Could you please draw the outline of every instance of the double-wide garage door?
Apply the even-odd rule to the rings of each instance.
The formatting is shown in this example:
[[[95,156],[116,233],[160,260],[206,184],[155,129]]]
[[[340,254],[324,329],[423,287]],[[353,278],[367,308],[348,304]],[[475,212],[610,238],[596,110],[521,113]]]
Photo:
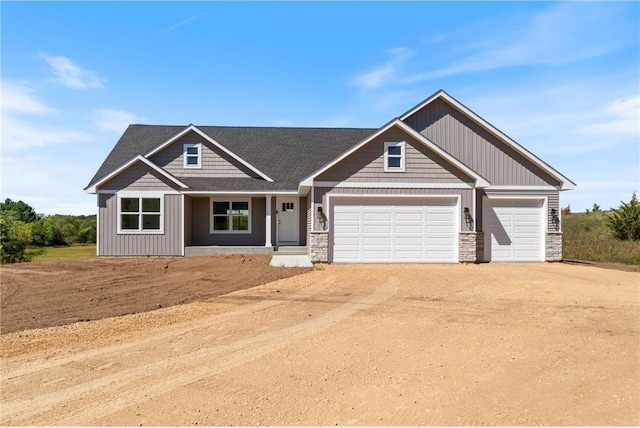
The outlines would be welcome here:
[[[485,244],[485,261],[544,261],[544,242],[545,232],[543,210],[544,200],[495,200],[485,199],[483,203],[483,225]]]
[[[411,199],[347,199],[335,198],[332,202],[332,261],[338,263],[392,263],[415,262],[458,262],[458,242],[457,199],[449,198],[421,200]]]

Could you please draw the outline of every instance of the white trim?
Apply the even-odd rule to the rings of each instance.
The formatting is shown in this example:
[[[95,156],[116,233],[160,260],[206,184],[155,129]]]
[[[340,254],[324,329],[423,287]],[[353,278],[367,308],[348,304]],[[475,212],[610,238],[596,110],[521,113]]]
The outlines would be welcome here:
[[[100,256],[100,251],[99,253],[100,247],[100,194],[96,194],[97,203],[96,224],[96,256]]]
[[[203,155],[202,150],[202,143],[183,143],[183,168],[188,169],[202,169],[202,159]],[[190,154],[186,153],[188,149],[193,147],[197,148],[198,152],[197,155]],[[197,156],[197,164],[188,164],[188,157],[192,157]]]
[[[444,91],[440,90],[401,116],[399,119],[403,121],[435,100],[439,98],[443,99],[473,120],[488,131],[493,134],[526,158],[562,183],[561,190],[570,190],[575,189],[576,184],[560,173],[523,147],[478,115],[455,99]]]
[[[457,194],[447,195],[418,195],[414,194],[402,195],[376,194],[336,194],[326,193],[327,200],[326,204],[328,208],[327,219],[328,227],[326,231],[317,231],[329,233],[328,240],[328,260],[333,263],[333,234],[331,226],[333,210],[333,206],[331,200],[336,198],[341,199],[374,199],[389,200],[406,199],[439,200],[456,200],[456,205],[455,216],[456,244],[454,247],[454,259],[451,263],[460,263],[459,256],[459,248],[460,236],[462,232],[461,227],[461,203],[462,195]]]
[[[557,186],[545,185],[491,185],[484,190],[489,191],[513,191],[517,192],[522,191],[552,191],[554,192],[560,190]]]
[[[164,207],[165,197],[165,192],[149,191],[123,191],[116,194],[117,232],[118,235],[164,235],[165,211]],[[159,199],[160,205],[159,218],[160,216],[159,226],[159,230],[143,230],[142,217],[144,213],[142,210],[142,199],[155,199]],[[121,219],[122,214],[135,214],[139,215],[139,225],[137,230],[122,230]],[[139,211],[135,213],[121,213],[121,198],[135,198],[139,199]]]
[[[182,214],[181,221],[181,229],[180,233],[181,237],[181,254],[184,258],[185,254],[185,195],[181,193],[180,197],[181,201],[181,210]]]
[[[271,222],[272,200],[272,195],[265,195],[266,204],[265,233],[265,247],[272,247],[272,226]]]
[[[511,194],[487,194],[482,196],[485,198],[500,200],[500,199],[523,200],[541,200],[549,197],[548,196],[542,195],[533,195]]]
[[[406,158],[406,142],[402,141],[403,142],[384,142],[384,172],[405,172]],[[391,167],[388,165],[389,157],[396,158],[400,157],[400,167]],[[400,155],[389,155],[388,151],[390,147],[400,147],[401,152]]]
[[[424,145],[458,169],[475,180],[475,186],[481,188],[489,186],[489,182],[477,173],[459,161],[427,138],[416,131],[398,119],[395,119],[359,143],[355,146],[314,173],[300,182],[300,186],[312,186],[314,178],[329,169],[359,149],[391,128],[395,126],[399,128],[417,141]]]
[[[106,176],[96,182],[92,185],[84,189],[88,193],[92,194],[97,193],[97,187],[118,175],[137,162],[142,162],[151,168],[164,176],[182,188],[188,188],[188,186],[166,171],[153,163],[143,156],[138,154],[137,156],[128,161]]]
[[[232,157],[245,166],[265,179],[266,181],[273,182],[274,180],[269,177],[258,169],[213,139],[194,125],[190,125],[183,130],[163,143],[156,147],[144,156],[149,157],[156,153],[157,153],[169,145],[181,138],[189,132],[193,131],[228,155]]]
[[[252,198],[241,197],[239,198],[216,198],[212,195],[209,199],[209,221],[210,225],[209,232],[211,234],[252,234]],[[248,215],[248,230],[213,230],[214,225],[213,218],[214,218],[213,207],[213,202],[227,202],[231,204],[234,202],[247,202],[249,214]],[[229,227],[233,226],[232,225],[232,219],[233,215],[227,215],[230,219]]]
[[[314,183],[314,187],[337,188],[393,188],[434,189],[473,189],[473,186],[466,183],[435,183],[413,182],[351,182],[345,181],[341,182],[335,181],[319,181]]]
[[[275,195],[300,195],[295,191],[272,191],[268,192],[256,191],[187,191],[189,190],[180,192],[186,195],[232,195],[255,196],[265,196],[266,194]]]

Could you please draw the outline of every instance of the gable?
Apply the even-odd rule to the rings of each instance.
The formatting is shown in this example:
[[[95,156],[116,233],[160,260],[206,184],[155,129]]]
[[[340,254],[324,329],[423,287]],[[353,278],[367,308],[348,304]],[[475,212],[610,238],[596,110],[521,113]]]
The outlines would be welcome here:
[[[143,190],[149,191],[158,190],[173,190],[178,187],[164,176],[157,171],[142,162],[136,162],[131,165],[112,178],[98,186],[99,191]]]
[[[258,178],[258,175],[229,155],[195,132],[190,132],[183,136],[149,157],[150,161],[164,169],[171,174],[178,177],[206,177],[217,178],[222,177],[245,178]],[[202,151],[202,163],[201,168],[184,168],[184,144],[199,144]]]
[[[564,184],[536,164],[465,114],[441,98],[436,98],[408,116],[403,121],[488,180],[492,186],[518,185],[531,186],[538,186],[545,185],[558,187]]]
[[[476,180],[453,166],[439,155],[399,128],[394,126],[381,133],[337,163],[315,177],[315,181],[340,182],[430,183],[445,184],[464,183],[472,186]],[[405,142],[405,172],[384,172],[384,165],[385,143],[402,143]]]

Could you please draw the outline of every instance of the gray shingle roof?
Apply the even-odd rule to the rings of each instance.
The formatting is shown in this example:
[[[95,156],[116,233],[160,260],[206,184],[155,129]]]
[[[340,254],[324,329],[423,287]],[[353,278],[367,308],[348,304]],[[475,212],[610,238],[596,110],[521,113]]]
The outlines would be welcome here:
[[[321,128],[257,127],[197,126],[201,131],[274,180],[274,184],[258,179],[210,179],[177,177],[195,190],[297,190],[299,182],[367,137],[377,130],[369,128]],[[188,126],[130,125],[122,136],[89,183],[89,187],[137,155],[144,155],[182,131]]]

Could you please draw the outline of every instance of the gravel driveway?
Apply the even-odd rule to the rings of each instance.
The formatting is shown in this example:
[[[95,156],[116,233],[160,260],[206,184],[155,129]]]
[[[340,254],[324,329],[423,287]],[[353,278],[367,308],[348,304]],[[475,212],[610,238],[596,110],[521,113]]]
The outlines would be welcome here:
[[[488,264],[484,265],[322,266],[308,273],[206,300],[145,313],[2,335],[2,425],[392,425],[640,425],[640,273],[558,264]]]

